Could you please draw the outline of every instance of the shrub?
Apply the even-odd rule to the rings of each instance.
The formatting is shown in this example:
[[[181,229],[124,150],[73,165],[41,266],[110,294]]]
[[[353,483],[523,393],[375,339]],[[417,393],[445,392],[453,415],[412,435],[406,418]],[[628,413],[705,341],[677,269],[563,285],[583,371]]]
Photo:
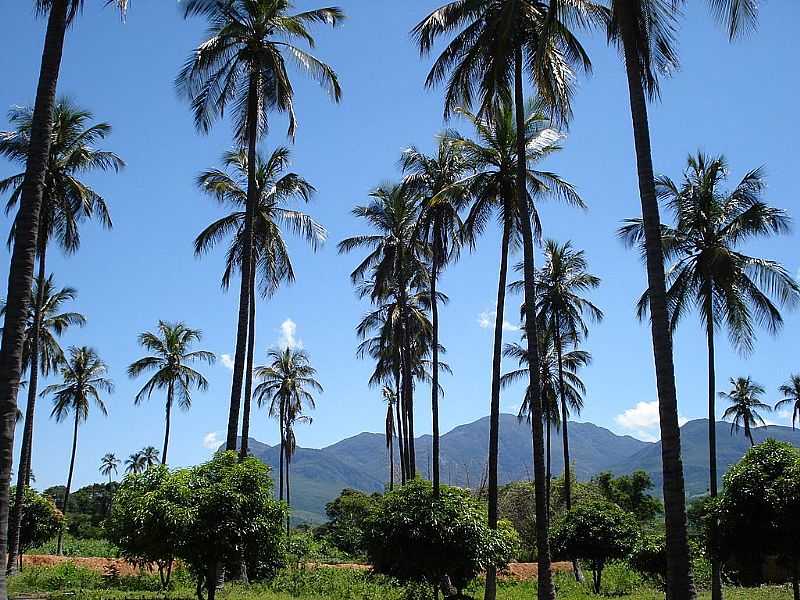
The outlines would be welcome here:
[[[375,502],[375,498],[362,492],[350,489],[344,489],[338,497],[326,505],[325,511],[330,521],[324,527],[326,537],[340,550],[350,555],[361,555],[365,554],[364,532],[365,522]]]
[[[600,592],[604,567],[611,560],[625,558],[633,549],[638,536],[638,526],[635,518],[615,504],[605,501],[596,501],[578,505],[564,515],[554,527],[553,534],[554,547],[566,556],[584,559],[590,562],[593,575],[593,588],[596,594]]]
[[[518,541],[517,534],[506,521],[496,532],[488,527],[483,505],[464,490],[442,486],[439,498],[434,498],[430,482],[415,479],[395,491],[385,494],[376,504],[368,520],[365,534],[368,558],[378,572],[396,577],[401,580],[424,582],[436,587],[447,575],[459,593],[477,574],[492,565],[503,569],[513,557]]]
[[[666,541],[664,535],[649,533],[639,537],[629,560],[630,563],[633,568],[647,578],[655,582],[660,586],[664,585],[666,578]]]
[[[51,499],[39,494],[31,488],[24,488],[22,500],[22,516],[19,547],[20,559],[23,553],[28,552],[30,549],[45,543],[55,535],[61,528],[64,518]],[[9,522],[13,522],[17,506],[12,506],[10,511]],[[10,497],[14,497],[15,489],[11,488]]]

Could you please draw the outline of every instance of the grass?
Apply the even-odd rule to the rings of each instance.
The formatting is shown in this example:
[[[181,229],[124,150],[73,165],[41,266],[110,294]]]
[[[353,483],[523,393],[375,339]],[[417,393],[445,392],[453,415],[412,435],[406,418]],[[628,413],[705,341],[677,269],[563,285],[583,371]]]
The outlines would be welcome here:
[[[105,539],[76,538],[68,534],[63,538],[63,555],[67,556],[101,558],[115,558],[119,556],[119,552],[118,548]],[[43,555],[55,555],[57,546],[57,538],[53,538],[52,540],[38,547],[26,551],[26,554]]]
[[[404,586],[388,578],[358,571],[322,568],[303,570],[283,570],[272,582],[247,585],[228,583],[218,595],[220,600],[432,600],[431,590],[424,586]],[[159,583],[156,575],[144,574],[134,577],[121,577],[112,586],[98,573],[69,564],[52,567],[32,567],[9,579],[9,591],[12,599],[24,593],[47,593],[50,600],[129,600],[150,600],[189,599],[194,597],[194,587],[186,573],[175,573],[174,589],[168,592],[158,592]],[[568,574],[557,574],[556,583],[559,600],[596,600],[606,598],[620,598],[624,600],[663,600],[663,593],[647,585],[634,574],[621,568],[610,568],[605,578],[606,584],[603,595],[598,596],[590,592],[585,584],[579,584]],[[726,588],[726,600],[791,600],[792,594],[789,586],[754,588]],[[500,581],[498,588],[498,600],[529,600],[536,597],[536,582]],[[476,583],[466,592],[477,600],[483,597],[480,581]],[[702,593],[699,600],[710,600],[710,594]]]

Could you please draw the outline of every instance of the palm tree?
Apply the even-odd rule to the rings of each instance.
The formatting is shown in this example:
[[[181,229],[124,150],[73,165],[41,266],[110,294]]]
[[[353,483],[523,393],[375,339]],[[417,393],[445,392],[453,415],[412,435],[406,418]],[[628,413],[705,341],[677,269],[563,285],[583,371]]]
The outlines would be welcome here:
[[[761,401],[760,396],[766,392],[762,386],[752,381],[750,377],[740,377],[736,378],[730,378],[731,390],[727,392],[720,392],[718,397],[727,399],[732,405],[723,412],[723,419],[732,419],[731,434],[738,431],[743,424],[745,437],[751,441],[751,447],[755,445],[751,427],[766,424],[763,417],[759,414],[759,410],[772,411],[771,407]]]
[[[445,134],[438,138],[437,154],[429,157],[414,147],[408,148],[403,154],[401,164],[406,176],[403,183],[412,187],[422,198],[418,233],[430,248],[431,259],[430,272],[430,287],[432,330],[432,386],[432,476],[434,497],[438,497],[440,488],[439,381],[439,332],[437,290],[437,283],[441,271],[448,263],[457,259],[462,223],[458,211],[463,204],[464,188],[460,184],[468,166],[460,149]]]
[[[301,70],[321,84],[337,103],[342,93],[337,77],[332,68],[290,42],[299,39],[313,46],[313,39],[307,26],[316,23],[326,23],[335,26],[345,17],[340,9],[334,7],[289,14],[293,7],[289,0],[189,0],[185,3],[184,16],[205,16],[209,25],[209,38],[197,48],[179,74],[176,82],[180,92],[191,101],[197,129],[207,133],[216,119],[221,118],[229,104],[236,106],[235,126],[237,143],[247,148],[247,188],[244,225],[242,231],[245,253],[241,262],[241,280],[235,357],[226,443],[226,450],[235,450],[249,332],[250,274],[254,264],[253,254],[255,213],[258,202],[256,179],[258,138],[266,131],[268,114],[271,109],[288,114],[290,137],[295,134],[294,92],[285,62],[288,58]]]
[[[587,271],[588,265],[583,251],[574,249],[570,241],[560,244],[553,240],[547,240],[544,245],[544,267],[537,273],[538,313],[543,327],[549,330],[553,339],[552,344],[556,354],[555,368],[561,413],[565,487],[564,491],[566,508],[571,510],[571,465],[569,447],[568,420],[569,413],[568,406],[569,400],[565,388],[564,363],[562,352],[568,341],[577,342],[589,334],[585,316],[598,323],[603,317],[602,311],[581,294],[596,288],[600,285],[600,279]]]
[[[74,20],[83,4],[83,0],[36,0],[34,4],[38,15],[47,15],[48,19],[36,96],[31,122],[29,152],[19,200],[20,207],[17,218],[15,242],[12,250],[8,280],[7,314],[0,352],[0,415],[3,425],[0,431],[0,471],[10,474],[13,460],[14,426],[18,388],[22,372],[22,355],[30,291],[32,287],[35,260],[38,250],[39,219],[45,190],[45,182],[52,139],[53,115],[65,36],[68,27]],[[7,518],[9,502],[8,478],[1,477],[0,494],[0,564],[7,564]],[[5,572],[0,569],[0,600],[7,600]],[[115,3],[124,17],[129,0],[105,0],[106,5]]]
[[[56,105],[52,120],[52,137],[42,200],[39,214],[37,240],[38,274],[36,280],[45,280],[47,251],[50,241],[54,239],[67,255],[77,251],[80,245],[79,222],[96,217],[107,229],[112,226],[105,199],[78,178],[89,171],[119,171],[125,164],[115,153],[98,150],[94,147],[111,133],[111,126],[106,123],[92,124],[93,113],[80,109],[70,99],[60,99]],[[9,112],[9,121],[13,127],[12,131],[0,133],[0,154],[24,167],[30,155],[33,109],[16,107]],[[27,479],[33,442],[33,430],[36,396],[38,389],[38,372],[31,372],[28,386],[27,425],[23,432],[17,490],[24,490],[19,484]],[[9,213],[19,205],[23,190],[25,171],[0,180],[0,193],[10,192],[5,211]],[[16,521],[22,517],[21,511],[16,511],[11,530],[9,554],[14,559],[18,550],[19,526]],[[33,296],[31,308],[34,328],[38,330],[43,296]],[[39,353],[38,337],[28,338],[25,349],[37,362]],[[12,225],[8,240],[9,247],[13,246],[18,228],[17,221],[23,213],[19,210]],[[22,491],[17,491],[17,501],[21,501]],[[23,353],[23,370],[27,364]],[[43,293],[45,288],[39,287],[39,292]]]
[[[142,459],[144,463],[146,469],[148,469],[155,465],[159,464],[159,451],[155,447],[151,446],[147,446],[141,451]]]
[[[180,408],[187,411],[191,406],[191,391],[194,387],[204,392],[208,387],[208,383],[204,376],[188,365],[198,361],[213,364],[216,356],[211,352],[200,350],[190,350],[191,346],[201,340],[202,335],[200,331],[189,328],[183,323],[170,323],[159,320],[157,332],[144,332],[138,336],[138,343],[152,354],[139,359],[128,367],[128,375],[133,378],[147,372],[154,372],[135,397],[134,404],[138,405],[150,397],[155,390],[166,390],[165,431],[163,450],[161,454],[161,463],[166,465],[170,430],[172,405],[176,397]]]
[[[682,1],[666,2],[662,0],[611,0],[608,39],[621,50],[626,71],[637,165],[650,305],[651,323],[659,407],[667,548],[667,596],[674,600],[689,600],[696,597],[690,563],[686,525],[685,495],[674,371],[664,268],[664,254],[661,241],[661,223],[653,169],[647,103],[659,97],[658,72],[669,73],[678,67],[678,58],[674,46],[675,21]],[[728,24],[731,39],[755,20],[756,0],[708,0],[713,12]],[[720,600],[722,596],[719,568],[712,564],[712,600]]]
[[[308,424],[312,424],[313,418],[300,414],[303,405],[290,403],[285,403],[286,413],[284,418],[285,424],[285,443],[284,441],[286,498],[287,507],[291,508],[290,489],[290,467],[292,459],[296,451],[296,437],[294,431],[294,424],[299,422]],[[287,511],[286,529],[287,537],[290,536],[290,524],[291,516],[289,511]]]
[[[693,308],[697,308],[705,329],[708,359],[709,479],[711,497],[717,497],[718,485],[716,447],[716,428],[715,337],[716,329],[725,325],[733,345],[740,351],[746,353],[752,350],[755,337],[753,320],[757,321],[775,334],[783,323],[780,313],[769,296],[773,296],[782,303],[795,304],[800,296],[800,289],[785,269],[774,261],[748,256],[738,249],[746,240],[788,232],[789,220],[784,210],[768,206],[760,199],[766,186],[761,168],[748,172],[731,192],[721,189],[728,176],[728,166],[724,157],[709,157],[700,152],[688,159],[683,181],[680,186],[664,175],[656,179],[656,194],[674,214],[675,226],[662,225],[662,245],[665,259],[672,262],[666,273],[667,295],[671,331],[675,330],[682,317]],[[643,237],[642,219],[628,219],[618,233],[628,245],[641,244]],[[648,307],[648,295],[646,291],[639,302],[639,317],[645,317]],[[719,572],[718,560],[712,557],[713,573]],[[712,529],[712,538],[716,539],[716,530]]]
[[[400,372],[399,401],[402,408],[404,447],[404,471],[406,478],[413,478],[416,472],[414,431],[412,321],[415,317],[410,298],[419,288],[429,289],[427,280],[429,247],[417,234],[420,204],[412,186],[384,184],[371,193],[372,200],[367,206],[357,206],[352,211],[354,215],[367,221],[375,233],[349,237],[338,244],[339,253],[346,253],[363,247],[370,252],[351,273],[351,282],[360,288],[360,296],[367,296],[375,303],[381,305],[390,297],[396,304],[395,322],[389,327],[397,333],[397,355],[392,358]]]
[[[276,348],[270,349],[267,356],[270,361],[268,365],[260,366],[255,369],[255,375],[261,382],[255,389],[254,393],[259,407],[269,404],[269,416],[278,419],[280,434],[280,471],[279,498],[283,500],[284,484],[284,459],[288,461],[287,450],[287,425],[289,416],[301,414],[306,406],[311,409],[315,409],[315,400],[312,392],[323,392],[322,387],[315,378],[317,372],[310,364],[309,357],[303,350],[287,347],[282,349]],[[288,484],[286,488],[288,500]]]
[[[276,148],[266,161],[258,154],[255,177],[257,202],[253,226],[253,269],[251,269],[247,355],[240,455],[246,458],[248,447],[253,364],[255,347],[256,275],[258,271],[262,297],[269,297],[284,283],[294,283],[295,275],[282,229],[286,228],[306,241],[314,251],[319,249],[327,237],[326,230],[309,215],[290,207],[294,201],[309,203],[316,189],[297,173],[284,173],[289,164],[290,152],[286,147]],[[206,253],[225,237],[232,237],[226,256],[226,265],[222,280],[223,289],[228,289],[232,273],[240,271],[245,253],[244,228],[246,216],[248,164],[245,151],[226,153],[222,159],[226,170],[213,169],[203,172],[198,178],[198,186],[222,205],[231,206],[235,211],[211,224],[199,234],[195,241],[195,254],[199,256]]]
[[[502,342],[509,253],[513,248],[517,248],[524,233],[516,186],[517,130],[513,111],[508,104],[487,117],[479,117],[464,109],[459,111],[474,127],[477,139],[472,140],[452,132],[450,137],[461,150],[474,172],[464,183],[470,195],[471,206],[462,226],[467,243],[474,248],[478,236],[483,232],[493,213],[497,210],[503,227],[495,320],[490,411],[489,458],[488,465],[489,525],[496,528],[497,516],[497,457],[499,445],[499,430]],[[525,121],[524,138],[527,187],[525,197],[538,236],[541,227],[533,196],[552,195],[576,206],[585,206],[573,186],[554,173],[534,169],[533,165],[559,149],[560,134],[549,126],[550,122],[531,104]],[[531,423],[535,463],[541,458],[541,505],[538,510],[546,510],[544,479],[546,475],[542,414],[535,412]],[[549,559],[543,558],[541,573],[548,570]],[[493,588],[491,573],[488,578],[490,594]],[[543,442],[537,446],[536,438]]]
[[[112,475],[117,474],[120,461],[113,453],[107,453],[102,457],[99,472],[104,476],[108,476],[109,480],[109,485],[112,481]]]
[[[790,407],[792,411],[792,426],[794,431],[796,422],[800,416],[800,375],[796,374],[792,374],[788,382],[779,387],[779,392],[785,397],[776,403],[775,410],[779,410],[783,407]]]
[[[69,347],[67,360],[61,370],[62,383],[47,386],[42,392],[42,396],[53,395],[54,406],[50,415],[60,423],[72,415],[73,421],[73,437],[70,464],[63,500],[63,511],[66,515],[74,470],[79,425],[87,420],[92,402],[102,414],[107,417],[107,409],[100,392],[113,393],[113,383],[106,378],[107,366],[90,347]],[[59,532],[57,547],[57,554],[62,554],[63,527]]]
[[[129,474],[138,474],[143,472],[147,467],[146,460],[143,451],[138,451],[128,456],[125,462],[126,467],[125,472]]]
[[[385,435],[389,466],[389,491],[393,491],[394,477],[394,455],[393,451],[394,447],[395,427],[395,421],[393,409],[397,401],[397,391],[388,385],[382,386],[382,396],[387,405],[387,411],[385,421]]]

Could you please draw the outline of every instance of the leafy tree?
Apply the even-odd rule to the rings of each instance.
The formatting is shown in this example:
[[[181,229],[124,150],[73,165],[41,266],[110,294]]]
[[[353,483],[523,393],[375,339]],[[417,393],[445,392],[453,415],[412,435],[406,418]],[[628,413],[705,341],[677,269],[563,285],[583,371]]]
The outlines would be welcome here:
[[[117,490],[110,516],[105,523],[105,532],[111,542],[120,548],[123,557],[135,564],[146,565],[157,564],[163,587],[168,586],[175,557],[179,554],[180,544],[185,531],[191,527],[191,506],[186,487],[186,474],[171,474],[165,466],[148,469],[142,473],[127,476]]]
[[[176,398],[180,409],[187,410],[191,407],[191,391],[193,387],[205,391],[209,384],[204,376],[189,365],[198,361],[213,364],[216,358],[213,353],[201,350],[189,350],[193,344],[200,341],[202,335],[199,330],[191,329],[181,322],[173,323],[159,321],[157,333],[147,331],[140,334],[138,338],[139,344],[152,354],[136,360],[128,368],[128,375],[133,378],[143,373],[155,371],[135,397],[133,402],[138,406],[145,398],[149,399],[155,389],[166,390],[165,431],[163,450],[161,454],[161,463],[166,465],[170,430],[172,405]]]
[[[311,409],[315,408],[314,392],[322,392],[323,388],[315,378],[316,370],[311,366],[308,354],[302,350],[288,347],[282,349],[272,348],[268,353],[270,364],[257,367],[254,376],[261,381],[254,391],[258,406],[261,407],[268,404],[269,415],[279,421],[281,451],[280,456],[280,478],[279,499],[284,499],[284,469],[286,464],[288,474],[288,447],[287,428],[290,424],[290,418],[297,418],[306,406]],[[286,482],[287,497],[288,499],[288,482]]]
[[[338,79],[332,68],[291,42],[299,40],[315,45],[307,26],[317,23],[336,25],[345,17],[339,8],[331,7],[290,14],[293,6],[289,0],[188,0],[184,6],[184,17],[201,16],[208,20],[209,38],[196,49],[178,76],[176,83],[179,90],[191,103],[197,129],[207,134],[215,120],[220,119],[231,104],[235,106],[235,139],[247,152],[247,194],[242,235],[245,253],[242,260],[236,347],[226,443],[226,450],[235,450],[236,446],[249,328],[252,271],[255,267],[253,250],[255,216],[258,203],[256,173],[258,140],[266,131],[269,112],[275,110],[288,114],[290,138],[295,135],[294,91],[285,59],[318,82],[337,103],[342,95]]]
[[[108,476],[109,480],[109,484],[112,483],[112,476],[117,474],[120,463],[120,460],[116,458],[115,454],[111,453],[107,453],[102,457],[99,472],[104,476]]]
[[[40,221],[53,139],[53,117],[56,104],[56,93],[66,32],[83,5],[83,0],[36,0],[34,4],[37,14],[47,17],[48,22],[45,37],[34,108],[31,117],[25,174],[20,187],[18,215],[15,220],[15,238],[11,256],[7,288],[7,307],[0,351],[0,422],[0,460],[3,473],[10,473],[12,468],[18,388],[23,370],[22,358],[35,259],[39,250]],[[8,541],[9,480],[4,478],[0,490],[0,562],[6,563],[6,549],[12,550],[9,562],[13,569],[19,528],[13,523],[10,549]],[[7,600],[5,570],[0,569],[0,600]],[[129,0],[105,0],[106,5],[115,4],[124,16]],[[18,471],[31,471],[29,467]]]
[[[223,564],[239,564],[243,555],[248,562],[247,569],[250,574],[267,574],[281,563],[283,551],[282,523],[286,514],[285,505],[275,500],[268,467],[256,458],[249,457],[240,461],[235,452],[221,452],[210,461],[177,476],[185,478],[186,493],[190,504],[189,529],[182,532],[179,555],[198,577],[198,592],[204,580],[208,600],[214,600],[217,577],[217,566]]]
[[[21,527],[18,559],[21,564],[23,554],[29,549],[36,547],[49,541],[63,527],[63,513],[57,509],[51,498],[40,494],[30,488],[26,488],[23,494]],[[15,506],[11,511],[17,511]]]
[[[723,414],[723,419],[732,419],[731,434],[735,431],[739,432],[740,426],[744,427],[745,437],[750,440],[752,446],[755,445],[751,427],[766,424],[758,410],[772,411],[771,407],[760,400],[760,395],[766,392],[762,386],[752,381],[750,377],[730,378],[731,389],[729,392],[720,392],[719,397],[728,400],[731,404]]]
[[[535,484],[528,481],[517,481],[500,487],[498,493],[498,513],[500,519],[509,521],[519,535],[522,550],[527,557],[535,556],[536,546]]]
[[[800,451],[789,444],[769,439],[748,451],[744,458],[730,469],[724,478],[724,489],[719,498],[716,514],[720,524],[722,558],[734,557],[740,570],[740,578],[747,584],[758,584],[761,579],[761,567],[766,556],[778,555],[785,559],[792,571],[795,600],[800,598],[799,580],[800,552],[797,542],[800,531],[797,516],[800,512]]]
[[[649,533],[643,533],[639,538],[630,556],[629,561],[632,567],[637,571],[662,586],[666,578],[666,540],[663,534],[651,532]]]
[[[379,497],[371,496],[359,491],[345,488],[336,499],[326,504],[325,511],[329,520],[326,527],[326,537],[340,550],[352,556],[357,556],[365,554],[365,524]]]
[[[442,134],[438,139],[436,155],[428,156],[413,146],[403,153],[401,163],[406,176],[403,183],[411,187],[422,196],[418,233],[430,248],[431,263],[429,280],[430,288],[432,339],[432,379],[431,383],[432,403],[432,454],[433,470],[432,474],[434,494],[438,496],[440,484],[439,381],[439,327],[437,285],[441,270],[449,263],[457,259],[460,245],[462,223],[458,212],[464,203],[464,186],[460,184],[469,166],[459,146]]]
[[[425,582],[436,588],[447,576],[459,592],[477,575],[491,566],[495,568],[504,568],[513,558],[518,538],[510,524],[502,522],[497,530],[488,527],[483,505],[466,490],[442,486],[439,497],[434,497],[431,484],[418,478],[387,494],[378,501],[367,522],[366,542],[369,561],[377,571],[405,580]]]
[[[590,562],[593,575],[593,588],[596,593],[600,593],[602,584],[602,573],[605,566],[610,560],[623,558],[632,552],[636,542],[639,530],[633,515],[625,511],[615,504],[605,501],[578,504],[553,527],[554,545],[567,556],[580,558]]]
[[[74,346],[69,348],[67,361],[61,369],[62,383],[50,385],[42,391],[42,396],[53,395],[54,405],[51,415],[59,423],[73,415],[73,438],[70,463],[63,503],[66,515],[76,456],[79,425],[87,420],[92,402],[103,415],[107,416],[107,410],[100,393],[104,392],[109,394],[113,392],[113,383],[105,377],[107,367],[94,350],[85,346],[79,348]],[[57,546],[57,554],[62,554],[63,527],[59,532]]]
[[[593,478],[592,482],[597,485],[602,496],[607,500],[614,503],[624,510],[634,515],[641,524],[651,523],[663,510],[661,502],[648,493],[653,487],[653,483],[648,473],[640,469],[630,474],[617,477],[608,472],[601,473]]]
[[[776,411],[788,406],[792,412],[792,426],[794,431],[796,422],[800,416],[800,375],[792,374],[788,382],[779,386],[779,392],[785,397],[778,401],[775,406]]]
[[[271,297],[283,283],[292,284],[295,280],[295,274],[282,228],[299,236],[316,252],[328,237],[325,228],[306,213],[290,207],[295,202],[310,202],[316,190],[310,183],[296,173],[285,173],[290,161],[290,150],[280,146],[266,159],[257,153],[255,178],[257,203],[253,223],[253,266],[251,270],[248,335],[240,456],[247,456],[248,448],[255,340],[256,296],[256,279],[258,275],[261,297]],[[244,226],[246,218],[248,168],[247,154],[241,150],[223,155],[224,170],[214,169],[203,172],[198,178],[198,186],[220,204],[231,206],[235,211],[210,224],[195,238],[195,256],[208,252],[225,237],[232,237],[226,255],[226,264],[222,279],[222,288],[228,290],[231,276],[237,271],[241,272],[242,260],[245,255]]]
[[[105,199],[80,178],[90,171],[119,171],[125,164],[115,153],[95,149],[94,145],[104,140],[112,131],[108,123],[92,124],[93,113],[81,109],[68,99],[58,100],[53,116],[52,136],[38,224],[37,242],[38,272],[34,282],[23,351],[23,369],[28,371],[28,394],[17,486],[18,494],[28,485],[33,439],[34,416],[39,374],[48,375],[53,366],[47,367],[45,353],[54,349],[41,346],[54,341],[46,332],[48,325],[52,327],[53,307],[46,304],[54,291],[51,277],[47,280],[46,263],[48,246],[53,239],[67,255],[80,249],[80,221],[96,218],[106,227],[111,228],[111,221]],[[31,144],[33,109],[16,107],[9,112],[9,120],[15,131],[0,133],[0,154],[24,166],[28,160]],[[0,193],[10,192],[5,212],[13,211],[20,202],[26,172],[21,172],[0,181]],[[20,209],[11,227],[8,242],[10,246],[14,244],[17,228],[17,220],[22,213]],[[10,555],[16,554],[15,538],[18,533],[17,523],[12,523]],[[65,297],[54,299],[61,302],[74,299],[75,291],[67,287]],[[83,324],[82,316],[76,314],[76,320],[64,325]],[[31,363],[43,365],[38,369],[30,369]]]

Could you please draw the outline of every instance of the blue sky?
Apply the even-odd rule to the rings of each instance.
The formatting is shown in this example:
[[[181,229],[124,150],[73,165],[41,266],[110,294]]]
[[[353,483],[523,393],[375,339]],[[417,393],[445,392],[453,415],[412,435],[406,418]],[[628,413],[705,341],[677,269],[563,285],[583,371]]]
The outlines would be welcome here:
[[[109,364],[117,390],[108,400],[109,418],[94,413],[80,431],[76,484],[94,482],[101,454],[114,451],[121,458],[146,445],[162,445],[164,400],[157,396],[139,408],[131,403],[142,382],[128,380],[124,368],[142,354],[135,337],[161,320],[181,320],[204,331],[202,347],[220,356],[217,365],[205,369],[211,389],[195,395],[192,410],[174,417],[170,456],[172,465],[193,464],[208,457],[225,430],[231,373],[222,356],[234,354],[236,294],[219,291],[222,257],[218,252],[199,261],[192,256],[192,238],[221,212],[193,186],[198,171],[215,165],[231,144],[230,125],[222,121],[208,137],[196,134],[187,105],[174,93],[173,78],[203,34],[202,21],[183,22],[174,0],[136,0],[124,25],[100,0],[88,0],[82,17],[68,34],[59,89],[115,128],[105,147],[119,153],[129,165],[122,174],[86,178],[109,200],[115,225],[111,233],[87,223],[80,253],[66,259],[54,248],[49,263],[59,283],[80,290],[75,307],[88,317],[88,326],[68,333],[63,344],[92,345]],[[343,103],[335,107],[316,86],[295,77],[299,126],[292,168],[315,184],[319,192],[310,210],[329,230],[329,243],[316,255],[292,240],[298,283],[259,305],[257,364],[264,360],[266,347],[291,339],[310,353],[324,387],[312,425],[297,432],[300,445],[320,447],[361,431],[381,431],[383,411],[379,393],[366,385],[371,365],[355,358],[355,324],[367,307],[354,294],[347,277],[358,257],[336,255],[336,242],[363,229],[349,212],[379,182],[396,177],[400,150],[412,143],[429,150],[443,125],[441,92],[422,89],[430,59],[420,60],[407,32],[440,1],[341,0],[349,19],[337,31],[318,30],[316,54],[337,68],[344,90]],[[599,35],[583,37],[594,63],[594,76],[582,80],[565,149],[546,164],[576,185],[590,208],[586,213],[550,204],[542,205],[546,235],[581,247],[604,284],[592,298],[607,314],[603,324],[593,327],[587,345],[595,360],[583,375],[589,391],[581,419],[650,440],[656,436],[654,377],[649,329],[635,320],[633,306],[645,283],[638,254],[625,250],[613,235],[621,220],[639,212],[626,84],[618,55]],[[797,96],[795,24],[800,20],[800,4],[772,1],[764,6],[759,33],[732,45],[698,5],[688,9],[679,37],[683,69],[663,85],[663,101],[650,107],[655,169],[678,179],[688,154],[699,149],[728,156],[734,179],[755,166],[766,165],[769,184],[766,199],[798,216]],[[481,325],[494,308],[500,237],[492,230],[474,252],[446,272],[440,286],[452,301],[441,313],[442,339],[455,375],[444,380],[443,431],[488,414],[492,328]],[[32,2],[3,2],[0,8],[4,34],[0,39],[0,110],[33,101],[45,23],[33,17]],[[794,312],[777,339],[763,332],[752,356],[740,357],[719,338],[717,375],[721,389],[729,377],[749,374],[765,386],[772,402],[778,385],[796,371],[800,317]],[[695,318],[687,320],[674,340],[680,412],[686,419],[705,415],[705,346]],[[50,399],[40,401],[33,466],[40,487],[65,481],[71,427],[49,421]],[[751,245],[747,250],[782,261],[796,275],[800,269],[799,233]],[[262,441],[276,443],[276,425],[256,411],[251,432]],[[263,150],[287,143],[283,120],[276,116]],[[418,432],[431,430],[425,390],[418,390]],[[503,410],[516,412],[521,391],[512,389],[502,395]],[[519,300],[510,297],[506,317],[513,325]],[[0,177],[18,168],[0,161]],[[519,333],[509,329],[505,339],[515,341]],[[300,10],[318,3],[298,0]],[[470,133],[463,122],[448,123]],[[0,113],[0,130],[8,126]],[[8,264],[5,247],[0,262]]]

